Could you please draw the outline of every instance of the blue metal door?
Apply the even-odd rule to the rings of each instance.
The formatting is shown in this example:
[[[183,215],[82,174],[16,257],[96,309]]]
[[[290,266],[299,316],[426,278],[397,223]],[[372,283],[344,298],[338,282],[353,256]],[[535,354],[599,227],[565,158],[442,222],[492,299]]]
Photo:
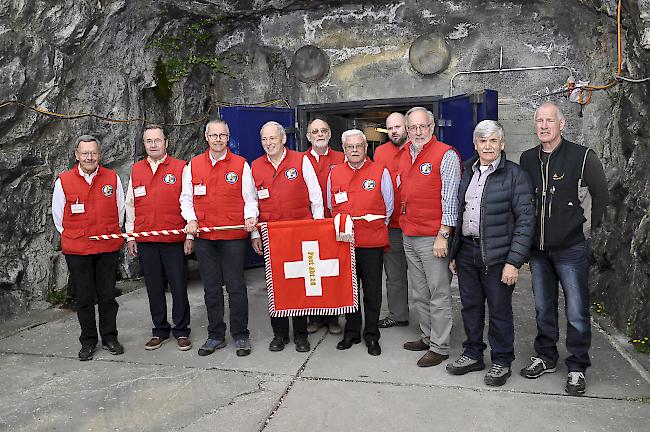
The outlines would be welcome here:
[[[498,120],[498,93],[493,90],[487,90],[474,94],[464,94],[440,100],[438,108],[437,130],[436,134],[439,140],[455,147],[459,152],[464,161],[474,156],[473,133],[474,128],[481,120]]]
[[[220,116],[228,123],[230,132],[229,148],[236,154],[240,155],[248,160],[249,164],[254,160],[264,154],[260,138],[260,130],[263,124],[269,121],[275,121],[283,125],[287,133],[287,148],[296,149],[295,124],[295,110],[288,108],[252,107],[246,106],[237,106],[220,108]],[[250,267],[263,265],[263,258],[255,253],[249,245],[246,261],[246,267]]]

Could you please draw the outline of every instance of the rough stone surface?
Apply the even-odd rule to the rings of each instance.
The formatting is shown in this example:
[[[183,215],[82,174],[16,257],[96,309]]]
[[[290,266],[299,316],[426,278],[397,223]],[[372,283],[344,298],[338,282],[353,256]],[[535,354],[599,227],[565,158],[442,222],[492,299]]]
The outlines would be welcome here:
[[[63,0],[59,2],[13,0],[0,3],[0,101],[15,100],[57,113],[88,113],[120,119],[148,118],[163,123],[184,123],[215,114],[218,102],[246,104],[281,98],[292,104],[448,94],[450,77],[456,72],[499,67],[499,48],[504,47],[502,67],[561,65],[571,68],[574,79],[602,83],[613,77],[616,69],[616,39],[615,2],[573,1],[414,1],[261,1],[205,0],[185,1]],[[11,103],[0,110],[0,317],[23,310],[43,298],[67,280],[49,210],[51,187],[57,175],[72,165],[74,137],[91,131],[103,141],[102,160],[127,182],[131,164],[142,156],[141,122],[113,123],[90,117],[67,120],[42,115]],[[648,205],[645,172],[648,138],[647,104],[648,84],[624,84],[607,92],[597,92],[581,114],[577,106],[561,102],[569,121],[566,137],[593,147],[602,155],[612,187],[613,204],[594,246],[598,272],[594,293],[605,302],[620,327],[631,317],[637,334],[650,334],[646,238]],[[492,88],[499,91],[501,110],[509,122],[511,158],[517,159],[532,137],[531,113],[547,94],[562,88],[568,76],[566,70],[460,76],[454,81],[454,94]],[[176,82],[166,83],[156,71],[156,63],[166,54],[147,45],[161,37],[180,36],[204,24],[210,36],[194,54],[219,57],[232,75],[218,73],[200,63]],[[639,77],[650,75],[647,49],[650,8],[647,1],[623,1],[624,75]],[[449,66],[435,75],[423,76],[410,67],[408,53],[410,45],[419,36],[433,31],[445,39],[451,52]],[[329,55],[330,71],[317,83],[302,83],[288,72],[295,50],[311,43]],[[200,122],[168,129],[173,154],[186,159],[204,149]],[[129,277],[137,272],[137,266],[125,257],[120,276]],[[195,32],[176,55],[184,54],[198,39]]]

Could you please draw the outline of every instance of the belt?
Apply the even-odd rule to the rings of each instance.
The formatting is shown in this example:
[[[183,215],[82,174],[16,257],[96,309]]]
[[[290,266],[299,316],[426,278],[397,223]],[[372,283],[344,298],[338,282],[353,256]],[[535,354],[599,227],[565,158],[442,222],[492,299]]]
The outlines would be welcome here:
[[[477,243],[481,242],[480,241],[480,236],[463,236],[466,240],[471,241]]]

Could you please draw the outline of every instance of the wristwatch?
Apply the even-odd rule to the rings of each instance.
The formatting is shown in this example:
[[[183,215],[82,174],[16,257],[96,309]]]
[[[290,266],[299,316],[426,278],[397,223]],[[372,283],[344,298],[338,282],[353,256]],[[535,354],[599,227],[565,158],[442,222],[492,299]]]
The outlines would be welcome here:
[[[439,230],[438,235],[445,239],[449,239],[450,235],[450,232],[446,231]]]

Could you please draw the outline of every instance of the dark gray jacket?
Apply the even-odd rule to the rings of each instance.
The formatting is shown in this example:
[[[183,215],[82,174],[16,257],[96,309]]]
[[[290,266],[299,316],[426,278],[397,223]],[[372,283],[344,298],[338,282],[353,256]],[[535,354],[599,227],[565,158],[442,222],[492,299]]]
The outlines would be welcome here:
[[[509,263],[519,269],[529,258],[535,227],[535,214],[532,185],[528,174],[516,163],[506,160],[506,155],[502,152],[501,159],[497,169],[487,177],[480,205],[480,242],[483,261],[487,267],[496,264]],[[459,246],[465,208],[465,194],[473,175],[472,164],[479,159],[477,155],[464,164],[458,192],[459,208],[459,215],[450,252],[452,259],[457,254]]]

